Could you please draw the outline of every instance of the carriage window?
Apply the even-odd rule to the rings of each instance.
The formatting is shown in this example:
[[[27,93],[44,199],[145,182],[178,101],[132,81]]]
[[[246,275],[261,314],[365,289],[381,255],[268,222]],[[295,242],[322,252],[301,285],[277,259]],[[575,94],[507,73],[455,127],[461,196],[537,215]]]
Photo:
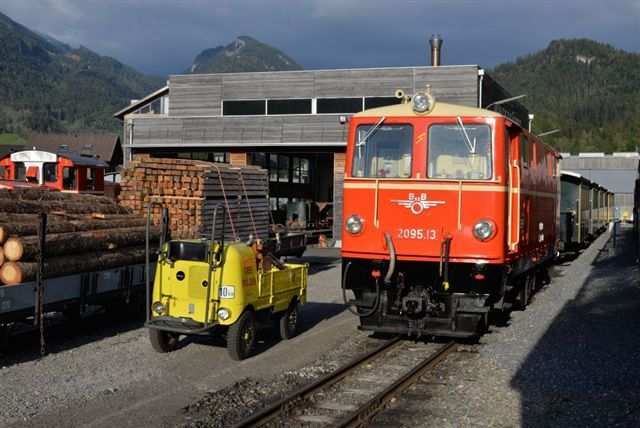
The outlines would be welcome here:
[[[521,166],[527,168],[529,167],[530,157],[530,149],[528,141],[525,136],[520,136],[520,162]]]
[[[411,167],[413,135],[412,125],[362,125],[357,128],[356,143],[354,149],[352,175],[358,177],[406,178],[411,176]]]
[[[24,180],[26,177],[26,170],[25,166],[23,162],[15,162],[14,167],[15,165],[14,175],[14,179],[17,180]]]
[[[76,168],[72,167],[65,167],[63,170],[63,190],[76,190],[76,184],[77,172]]]
[[[91,168],[86,168],[86,189],[89,190],[95,190],[95,170]]]
[[[56,182],[57,180],[57,164],[55,163],[45,163],[43,166],[43,173],[45,182]]]
[[[428,174],[430,178],[456,179],[461,180],[467,179],[484,180],[492,178],[492,155],[491,128],[487,125],[464,124],[464,129],[459,124],[453,125],[434,125],[429,128],[428,157]]]

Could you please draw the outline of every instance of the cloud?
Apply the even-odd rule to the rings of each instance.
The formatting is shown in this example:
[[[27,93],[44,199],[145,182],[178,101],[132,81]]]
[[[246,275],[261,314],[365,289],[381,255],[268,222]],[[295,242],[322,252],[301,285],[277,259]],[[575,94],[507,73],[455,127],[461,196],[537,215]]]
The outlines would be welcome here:
[[[607,2],[592,0],[536,1],[512,0],[399,0],[392,2],[365,0],[215,0],[3,0],[0,10],[19,22],[37,31],[48,34],[72,45],[83,45],[149,73],[165,74],[185,71],[201,50],[219,45],[226,45],[238,35],[245,34],[280,48],[307,68],[359,67],[427,64],[428,36],[439,32],[445,39],[443,57],[445,63],[476,63],[489,67],[545,47],[552,39],[574,37],[594,38],[631,51],[640,51],[640,0],[611,0]]]

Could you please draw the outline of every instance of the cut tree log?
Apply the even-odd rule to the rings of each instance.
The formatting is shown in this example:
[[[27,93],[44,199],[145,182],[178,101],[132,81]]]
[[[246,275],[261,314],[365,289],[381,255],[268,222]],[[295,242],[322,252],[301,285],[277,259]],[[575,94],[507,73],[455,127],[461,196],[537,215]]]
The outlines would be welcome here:
[[[130,215],[126,217],[117,216],[116,220],[95,220],[89,219],[85,220],[55,221],[47,224],[47,234],[54,234],[85,231],[96,230],[141,227],[145,226],[146,220],[140,216]],[[16,235],[22,237],[36,235],[38,232],[38,225],[36,221],[29,223],[22,223],[4,224],[0,223],[0,243],[2,243],[11,236]]]
[[[94,251],[107,251],[135,246],[144,245],[146,237],[146,231],[144,227],[134,227],[132,228],[122,228],[53,234],[46,236],[45,251],[45,257],[51,257],[76,254]],[[39,239],[37,235],[27,237],[10,237],[3,246],[6,260],[11,261],[34,261],[39,251]],[[151,241],[155,243],[159,240],[160,232],[159,227],[152,227],[150,237]],[[83,259],[85,257],[74,257]]]
[[[129,210],[114,203],[110,204],[97,202],[66,200],[45,200],[41,201],[25,200],[0,199],[0,211],[8,213],[29,214],[37,214],[43,212],[59,211],[71,214],[89,214],[93,213],[116,214],[126,214],[131,212]]]
[[[51,278],[86,272],[91,272],[104,270],[122,266],[144,263],[145,257],[145,249],[142,247],[124,249],[116,252],[97,252],[87,253],[82,257],[59,257],[46,260],[44,264],[44,278]],[[6,285],[13,285],[34,280],[38,269],[38,264],[30,262],[5,262],[0,268],[0,282]]]

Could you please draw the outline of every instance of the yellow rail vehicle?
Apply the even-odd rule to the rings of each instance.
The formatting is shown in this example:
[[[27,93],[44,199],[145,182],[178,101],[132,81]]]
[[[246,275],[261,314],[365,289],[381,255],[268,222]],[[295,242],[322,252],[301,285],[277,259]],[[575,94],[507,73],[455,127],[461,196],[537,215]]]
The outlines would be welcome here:
[[[228,352],[233,359],[240,360],[250,356],[254,348],[257,330],[278,320],[281,338],[288,339],[296,334],[300,320],[300,306],[306,302],[308,268],[306,264],[263,263],[262,259],[250,246],[239,242],[227,244],[209,240],[173,240],[162,245],[157,262],[153,287],[151,309],[147,323],[153,348],[159,352],[168,352],[177,348],[179,335],[214,334],[226,335]]]

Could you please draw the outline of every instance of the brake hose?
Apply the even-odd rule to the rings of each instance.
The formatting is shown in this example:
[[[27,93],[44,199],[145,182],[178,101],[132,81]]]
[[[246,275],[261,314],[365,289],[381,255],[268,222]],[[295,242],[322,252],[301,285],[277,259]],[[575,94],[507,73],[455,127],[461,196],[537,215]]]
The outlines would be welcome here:
[[[376,297],[374,301],[374,304],[371,310],[364,312],[358,312],[357,310],[353,311],[352,304],[348,300],[346,294],[346,289],[345,287],[347,275],[352,262],[350,260],[346,265],[343,273],[341,286],[343,299],[344,303],[349,311],[353,314],[360,317],[368,317],[374,314],[377,310],[379,305],[380,297],[380,291],[379,280],[380,279],[376,278]]]

